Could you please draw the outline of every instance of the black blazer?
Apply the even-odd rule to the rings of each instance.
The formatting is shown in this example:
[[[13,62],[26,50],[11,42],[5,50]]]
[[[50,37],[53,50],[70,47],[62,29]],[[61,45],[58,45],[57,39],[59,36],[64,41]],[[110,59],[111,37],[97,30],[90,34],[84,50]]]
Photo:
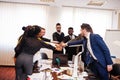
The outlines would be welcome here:
[[[66,52],[65,52],[68,56],[68,60],[72,60],[72,56],[78,54],[76,53],[77,51],[77,47],[67,47],[69,46],[65,47]],[[71,40],[69,35],[68,35],[64,37],[63,42],[65,42],[65,43]],[[74,35],[76,39],[76,37],[78,36]]]
[[[62,31],[61,34],[59,34],[56,32],[54,32],[52,36],[54,41],[58,41],[59,42],[63,41],[64,35],[64,33]]]
[[[50,42],[52,40],[42,37],[41,38],[42,40],[48,42]]]

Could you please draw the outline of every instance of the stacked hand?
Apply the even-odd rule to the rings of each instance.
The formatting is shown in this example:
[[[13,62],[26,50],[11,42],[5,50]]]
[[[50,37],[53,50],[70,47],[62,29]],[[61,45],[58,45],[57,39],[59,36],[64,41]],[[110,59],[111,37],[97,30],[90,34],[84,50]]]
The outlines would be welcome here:
[[[62,42],[59,44],[55,44],[56,48],[56,50],[61,51],[62,51],[63,48],[67,46],[66,43]]]
[[[55,44],[56,48],[55,46],[56,50],[61,51],[62,51],[62,47],[63,48],[60,44]]]
[[[60,44],[62,47],[66,47],[67,46],[66,43],[62,42]]]

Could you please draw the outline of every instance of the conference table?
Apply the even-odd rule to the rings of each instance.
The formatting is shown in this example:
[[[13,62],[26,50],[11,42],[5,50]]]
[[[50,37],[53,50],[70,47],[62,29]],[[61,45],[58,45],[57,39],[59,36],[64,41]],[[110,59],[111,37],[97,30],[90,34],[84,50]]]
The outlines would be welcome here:
[[[80,72],[80,70],[77,70],[77,77],[73,76],[74,71],[73,73],[74,65],[72,61],[68,61],[68,66],[64,66],[66,67],[62,66],[59,67],[55,65],[52,65],[52,60],[40,60],[38,65],[40,68],[39,67],[39,72],[35,73],[31,74],[33,75],[29,75],[27,76],[31,79],[29,80],[89,80],[87,72]]]

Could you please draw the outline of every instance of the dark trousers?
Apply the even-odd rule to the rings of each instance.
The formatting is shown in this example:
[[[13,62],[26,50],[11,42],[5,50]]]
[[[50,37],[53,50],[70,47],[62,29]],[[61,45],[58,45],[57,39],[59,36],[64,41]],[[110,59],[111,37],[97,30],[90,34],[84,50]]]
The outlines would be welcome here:
[[[109,77],[108,73],[107,68],[103,67],[99,62],[95,61],[93,61],[93,62],[89,64],[89,68],[94,74],[98,79],[99,77],[99,80],[109,80]]]
[[[15,65],[16,75],[16,80],[26,80],[28,75],[31,75],[32,74],[33,66],[33,55],[31,55],[24,53],[22,53],[17,57]]]

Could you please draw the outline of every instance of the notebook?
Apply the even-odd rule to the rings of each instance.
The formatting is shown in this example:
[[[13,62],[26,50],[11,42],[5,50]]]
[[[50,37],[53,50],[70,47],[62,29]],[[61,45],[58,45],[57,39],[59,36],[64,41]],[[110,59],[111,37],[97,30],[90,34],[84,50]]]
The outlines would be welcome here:
[[[53,54],[53,61],[52,62],[53,66],[68,67],[68,58],[66,54]]]

